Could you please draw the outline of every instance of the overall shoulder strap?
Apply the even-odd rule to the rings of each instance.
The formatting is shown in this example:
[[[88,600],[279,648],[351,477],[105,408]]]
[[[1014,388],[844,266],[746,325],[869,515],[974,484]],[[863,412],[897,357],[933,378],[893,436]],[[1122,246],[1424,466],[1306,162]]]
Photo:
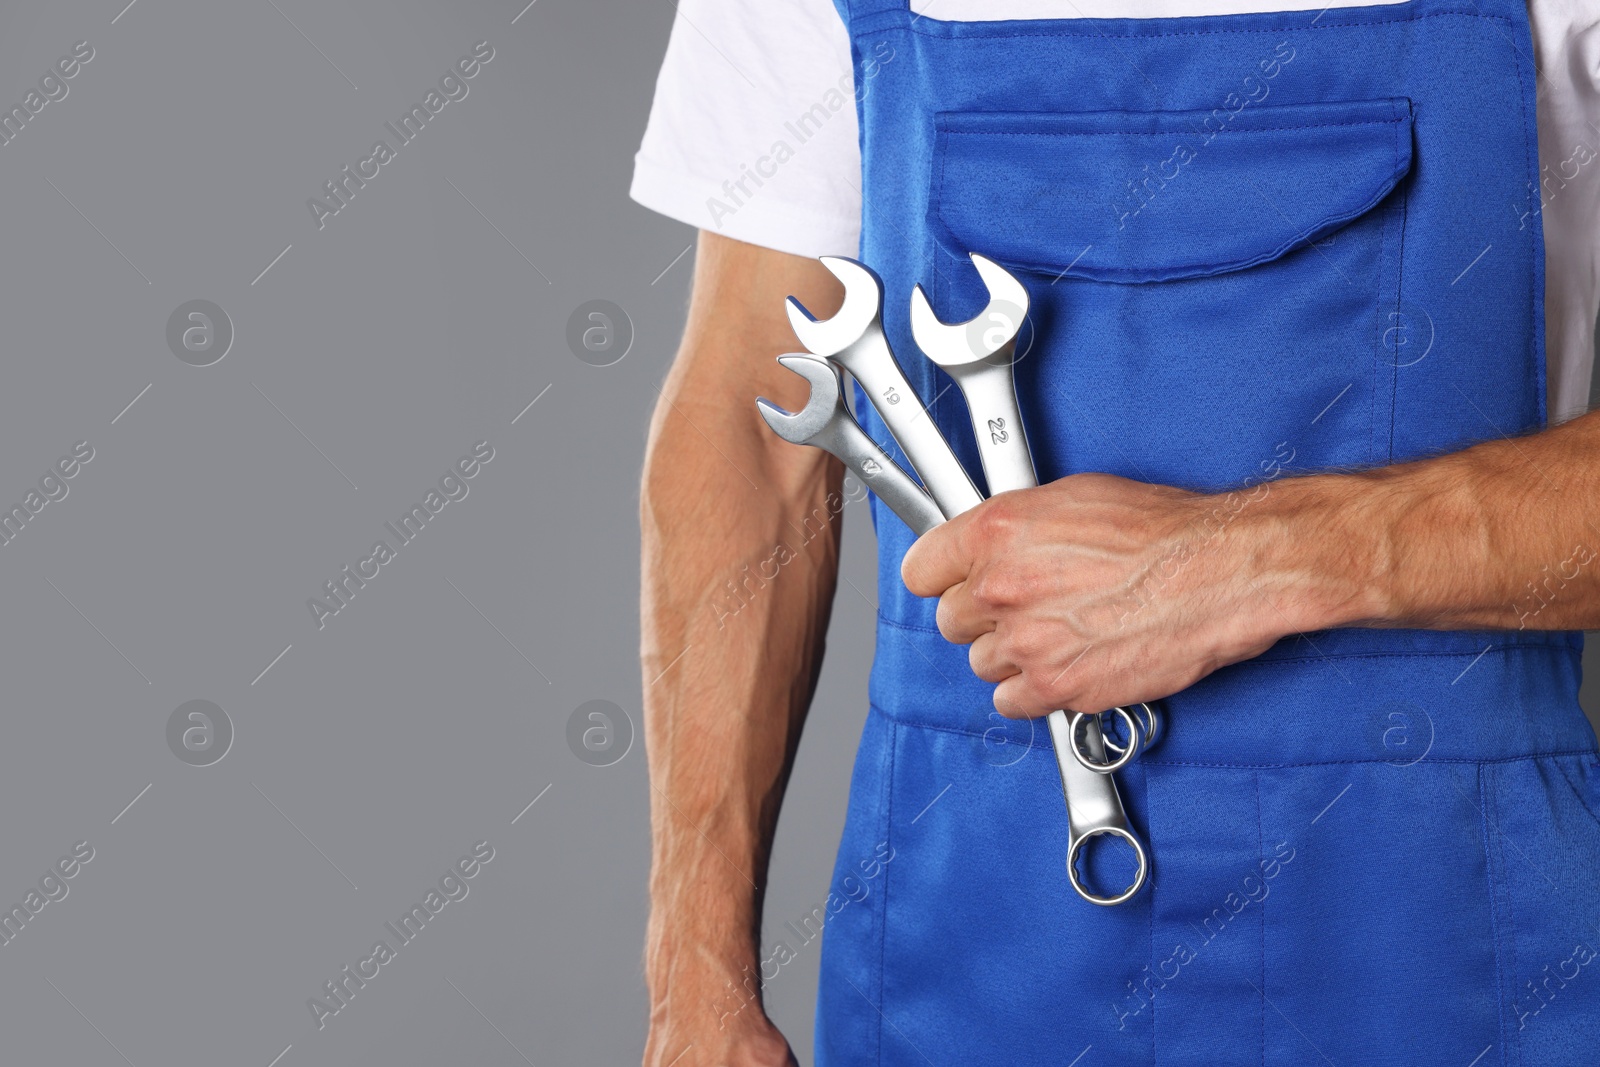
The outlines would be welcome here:
[[[838,10],[847,27],[853,35],[858,27],[873,24],[881,25],[886,18],[909,17],[909,0],[832,0]]]

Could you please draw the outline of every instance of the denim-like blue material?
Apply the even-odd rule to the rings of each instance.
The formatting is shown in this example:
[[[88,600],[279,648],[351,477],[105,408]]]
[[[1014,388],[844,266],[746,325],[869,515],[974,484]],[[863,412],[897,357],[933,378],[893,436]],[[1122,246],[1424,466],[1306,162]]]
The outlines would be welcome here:
[[[1579,634],[1348,629],[1293,637],[1168,699],[1168,736],[1119,779],[1127,807],[1154,854],[1151,886],[1126,906],[1097,909],[1074,896],[1064,872],[1067,821],[1043,724],[1008,724],[992,713],[992,690],[936,632],[933,603],[909,595],[898,574],[910,531],[874,501],[881,556],[877,661],[826,927],[817,1030],[819,1064],[1190,1064],[1594,1064],[1600,1056],[1600,784],[1595,738],[1578,706]],[[1382,7],[1176,19],[949,23],[909,13],[903,0],[837,0],[856,54],[865,207],[860,257],[884,277],[886,330],[913,383],[976,477],[980,470],[961,394],[913,346],[907,294],[919,282],[948,322],[976,315],[986,295],[965,254],[980,251],[1020,273],[1033,301],[1017,390],[1042,480],[1088,470],[1221,493],[1219,530],[1281,475],[1389,464],[1537,428],[1544,423],[1543,280],[1531,34],[1521,0],[1418,0]],[[864,425],[893,451],[887,430],[863,402]],[[1139,595],[1162,596],[1159,574]]]

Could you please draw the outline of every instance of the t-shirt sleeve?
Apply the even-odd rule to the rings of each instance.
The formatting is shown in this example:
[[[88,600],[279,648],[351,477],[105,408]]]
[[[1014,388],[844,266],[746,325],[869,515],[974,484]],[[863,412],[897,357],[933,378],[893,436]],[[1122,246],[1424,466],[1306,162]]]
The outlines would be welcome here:
[[[1541,169],[1537,208],[1542,217],[1547,256],[1546,295],[1546,349],[1551,422],[1563,421],[1586,411],[1594,394],[1596,295],[1600,287],[1600,9],[1593,0],[1542,0],[1529,6],[1539,70],[1538,129]]]
[[[630,194],[640,204],[696,227],[750,243],[805,256],[857,254],[860,227],[859,154],[850,46],[843,24],[829,0],[680,0],[642,143],[636,155]]]

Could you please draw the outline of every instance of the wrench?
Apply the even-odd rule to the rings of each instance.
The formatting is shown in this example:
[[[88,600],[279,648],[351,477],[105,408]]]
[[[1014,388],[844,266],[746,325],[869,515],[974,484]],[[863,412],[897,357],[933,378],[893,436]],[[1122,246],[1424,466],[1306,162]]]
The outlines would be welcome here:
[[[928,494],[863,431],[845,404],[843,384],[838,369],[827,360],[804,354],[779,355],[777,362],[806,379],[811,387],[809,402],[799,413],[791,413],[763,398],[756,399],[759,412],[770,428],[787,442],[819,447],[840,459],[919,536],[944,521],[943,515]]]
[[[844,402],[843,385],[837,367],[826,360],[807,355],[793,354],[778,357],[780,364],[808,379],[812,393],[803,411],[793,414],[760,397],[756,402],[761,415],[773,431],[790,443],[810,445],[828,450],[858,474],[918,537],[945,520],[935,502],[864,433]],[[1049,724],[1069,816],[1068,876],[1075,890],[1088,902],[1109,907],[1126,901],[1141,889],[1149,871],[1146,849],[1130,829],[1112,778],[1088,771],[1062,755],[1069,743],[1067,722],[1062,712],[1053,712]],[[1119,836],[1135,850],[1139,867],[1132,884],[1116,896],[1096,897],[1081,883],[1075,863],[1088,839],[1102,835]]]
[[[859,381],[912,466],[947,517],[975,507],[983,498],[910,386],[883,333],[881,315],[883,290],[881,281],[871,269],[854,260],[828,256],[819,260],[845,286],[845,300],[838,314],[819,322],[792,296],[785,305],[795,335],[811,353],[831,359]]]
[[[913,336],[926,356],[950,375],[967,400],[991,494],[1036,486],[1038,482],[1015,393],[1013,367],[1016,337],[1029,308],[1029,295],[1017,279],[995,262],[975,253],[969,256],[989,291],[991,300],[977,317],[965,323],[945,324],[936,317],[920,284],[913,289],[910,314]],[[1103,737],[1100,716],[1076,712],[1069,723],[1070,751],[1085,768],[1105,774],[1119,769],[1154,741],[1160,730],[1159,714],[1151,704],[1145,703],[1110,710],[1121,722],[1128,742],[1125,746]]]
[[[963,324],[945,324],[935,316],[920,284],[913,289],[910,313],[913,337],[926,356],[949,373],[967,400],[991,494],[1038,485],[1017,402],[1012,369],[1016,337],[1027,314],[1030,299],[1024,287],[1002,267],[977,254],[970,256],[990,294],[989,303],[977,317]],[[1140,727],[1128,709],[1118,709],[1128,735],[1126,746],[1107,745],[1097,715],[1075,714],[1070,721],[1062,710],[1052,711],[1047,718],[1069,814],[1072,836],[1066,865],[1075,890],[1092,903],[1109,905],[1124,902],[1141,888],[1148,871],[1148,853],[1131,830],[1111,771],[1127,762],[1141,748]],[[1120,837],[1136,851],[1139,865],[1134,881],[1125,891],[1112,897],[1095,897],[1081,884],[1075,863],[1087,840],[1102,833]],[[1141,705],[1152,735],[1159,726],[1154,708]]]

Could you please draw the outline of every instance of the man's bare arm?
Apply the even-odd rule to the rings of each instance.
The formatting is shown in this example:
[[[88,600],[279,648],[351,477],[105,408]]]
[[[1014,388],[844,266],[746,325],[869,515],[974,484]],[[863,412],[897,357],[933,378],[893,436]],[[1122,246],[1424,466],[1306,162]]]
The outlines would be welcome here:
[[[1039,716],[1056,707],[1090,711],[1168,696],[1222,666],[1257,655],[1285,635],[1340,626],[1494,629],[1591,629],[1600,627],[1600,411],[1538,434],[1486,443],[1449,455],[1362,472],[1285,478],[1214,497],[1097,474],[1073,475],[1043,487],[998,496],[920,539],[905,557],[902,573],[914,594],[939,597],[938,626],[948,639],[969,644],[973,671],[996,685],[995,706],[1005,714]]]
[[[1486,443],[1453,455],[1357,475],[1347,489],[1352,500],[1368,500],[1373,529],[1370,595],[1358,606],[1327,614],[1321,625],[1404,626],[1437,629],[1473,628],[1550,630],[1600,628],[1600,411],[1535,435]],[[1339,502],[1336,495],[1316,506],[1328,511]]]
[[[764,1017],[757,995],[762,888],[781,798],[817,675],[837,572],[841,466],[819,450],[796,448],[773,435],[756,414],[758,393],[796,411],[806,403],[806,384],[774,362],[775,355],[800,349],[783,312],[783,297],[794,295],[819,315],[833,313],[843,296],[837,283],[817,262],[701,233],[686,332],[651,422],[642,486],[642,654],[645,728],[652,793],[651,907],[644,964],[652,1008],[646,1067],[705,1065],[744,1067],[792,1062],[784,1040]]]

